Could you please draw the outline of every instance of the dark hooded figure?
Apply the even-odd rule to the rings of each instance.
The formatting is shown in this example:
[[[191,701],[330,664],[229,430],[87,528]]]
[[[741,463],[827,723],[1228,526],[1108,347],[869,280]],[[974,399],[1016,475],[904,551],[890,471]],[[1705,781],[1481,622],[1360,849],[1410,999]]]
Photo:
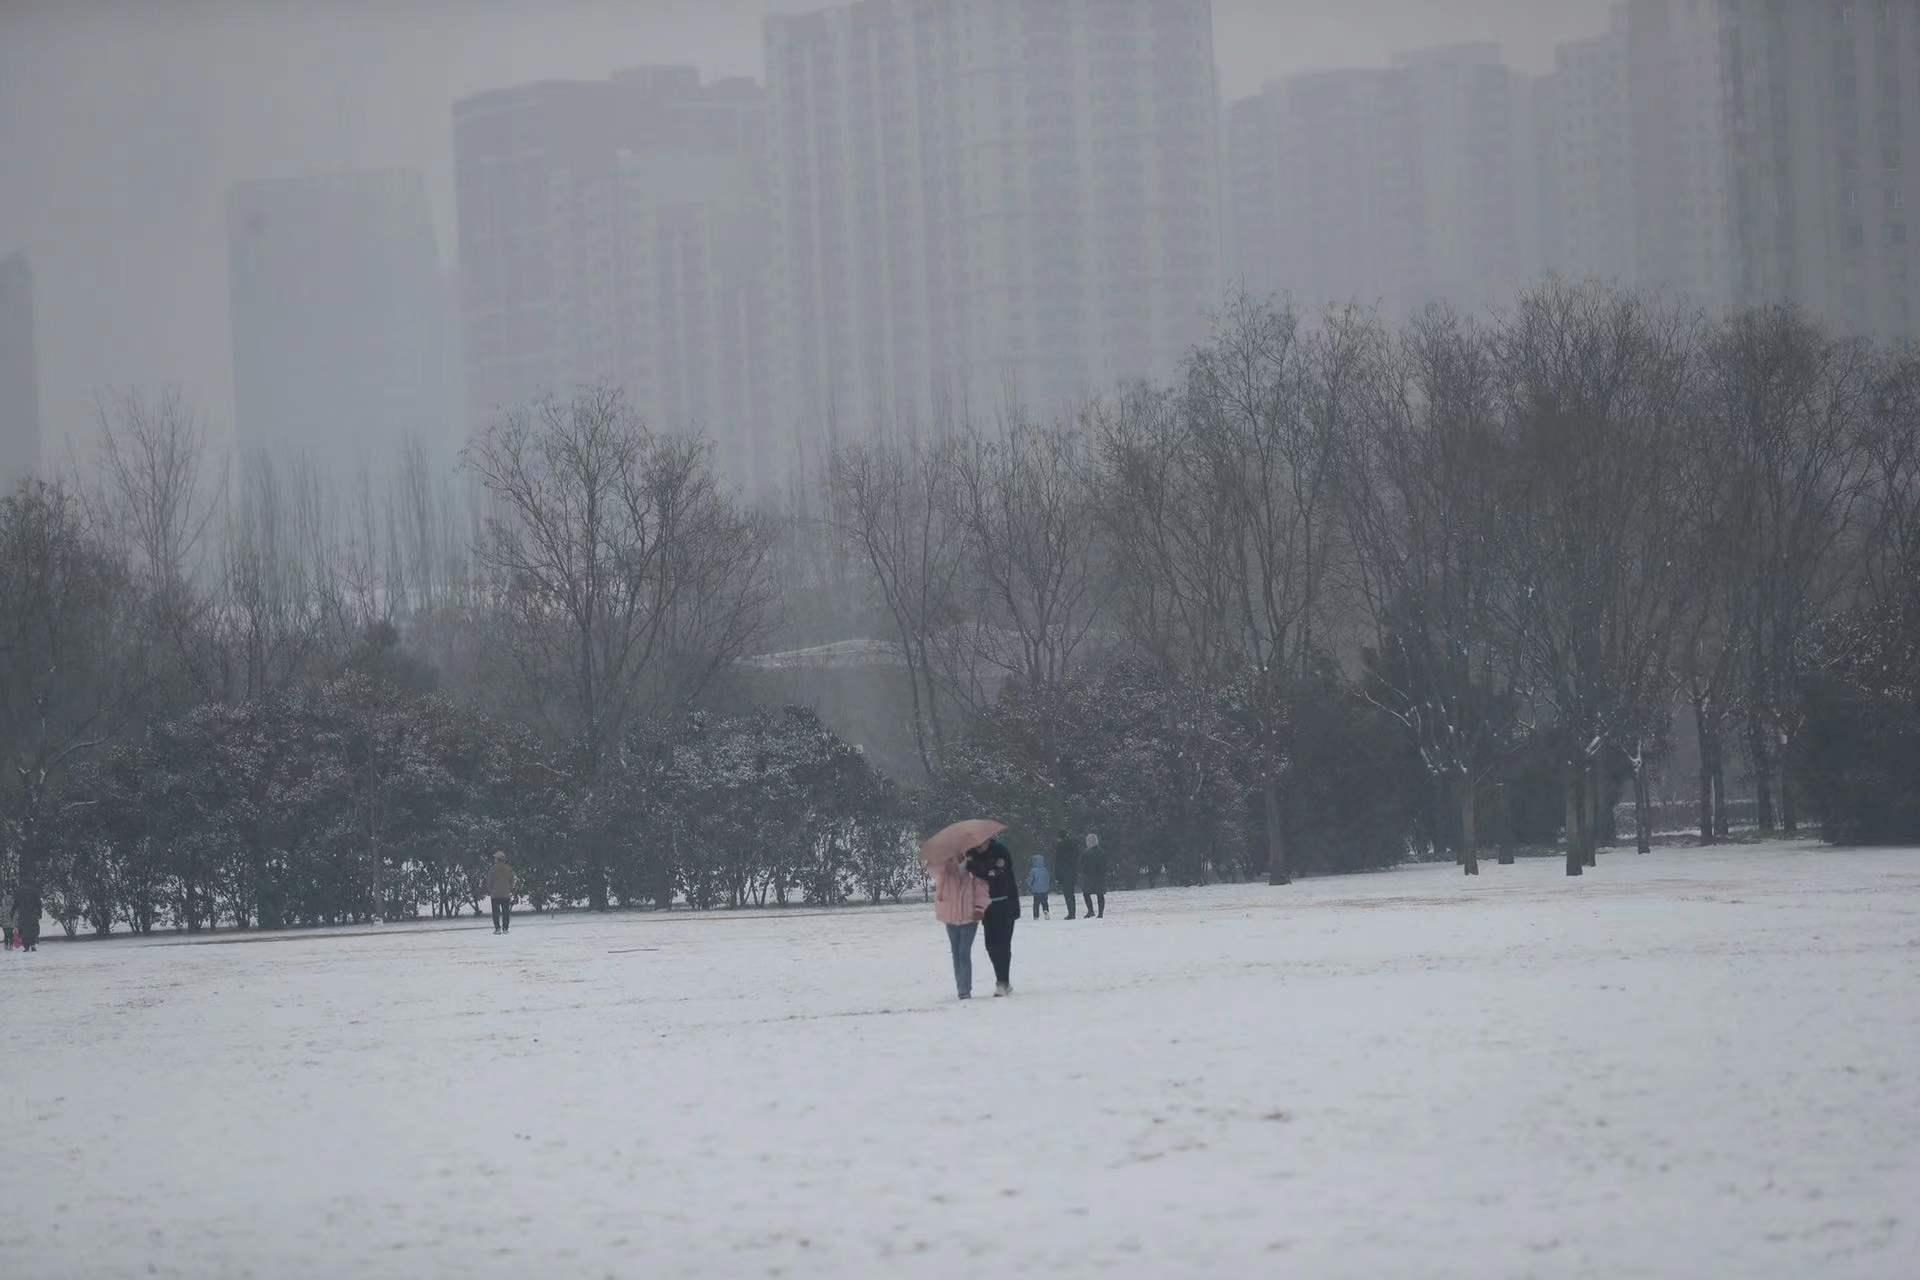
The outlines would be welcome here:
[[[1015,874],[1013,857],[1007,846],[997,838],[969,855],[968,870],[987,882],[989,903],[983,922],[986,949],[995,971],[997,997],[1011,995],[1011,938],[1022,908],[1020,889]]]
[[[27,951],[37,950],[37,943],[44,906],[42,895],[37,885],[24,882],[17,891],[14,904],[15,918],[23,946]]]
[[[1076,887],[1078,882],[1080,861],[1078,845],[1066,831],[1061,830],[1055,848],[1052,869],[1053,881],[1064,897],[1067,909],[1067,919],[1072,920],[1076,918]]]

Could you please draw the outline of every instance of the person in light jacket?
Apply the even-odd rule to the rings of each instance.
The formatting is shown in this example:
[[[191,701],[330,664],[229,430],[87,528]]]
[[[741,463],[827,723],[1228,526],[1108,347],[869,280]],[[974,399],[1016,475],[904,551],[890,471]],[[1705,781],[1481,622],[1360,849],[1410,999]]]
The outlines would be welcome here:
[[[496,850],[488,875],[488,882],[495,933],[500,934],[510,930],[512,901],[516,886],[515,874],[503,850]]]
[[[989,905],[988,887],[986,881],[973,875],[961,860],[944,863],[936,872],[935,915],[945,925],[949,941],[958,998],[964,1001],[972,997],[971,950],[981,922]]]
[[[1050,904],[1049,897],[1051,882],[1048,866],[1044,855],[1035,854],[1029,869],[1028,888],[1032,896],[1032,917],[1037,919],[1044,915],[1050,918]]]

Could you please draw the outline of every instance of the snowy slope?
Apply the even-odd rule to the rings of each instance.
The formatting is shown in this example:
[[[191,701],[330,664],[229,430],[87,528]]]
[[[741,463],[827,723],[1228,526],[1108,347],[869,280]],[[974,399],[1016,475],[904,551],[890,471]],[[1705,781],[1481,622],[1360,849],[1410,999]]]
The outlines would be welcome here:
[[[1105,922],[1021,922],[1012,1001],[952,1002],[945,944],[928,908],[765,917],[523,917],[505,939],[482,923],[252,942],[55,945],[0,961],[0,1006],[14,1051],[5,1059],[0,1261],[9,1274],[216,1276],[910,1275],[1502,1277],[1901,1277],[1920,1265],[1920,853],[1770,848],[1609,854],[1580,881],[1543,859],[1465,879],[1442,867],[1302,883],[1114,896]]]

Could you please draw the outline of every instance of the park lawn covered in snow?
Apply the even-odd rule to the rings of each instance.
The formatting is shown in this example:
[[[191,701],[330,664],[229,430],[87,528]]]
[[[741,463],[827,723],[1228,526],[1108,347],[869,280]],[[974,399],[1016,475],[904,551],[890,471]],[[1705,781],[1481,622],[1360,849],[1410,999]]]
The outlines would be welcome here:
[[[1580,880],[1543,858],[1465,878],[1442,866],[1296,884],[1113,895],[1105,921],[1024,921],[1015,935],[1015,998],[994,1001],[984,953],[976,951],[976,1001],[952,1001],[946,943],[928,907],[759,916],[522,916],[504,939],[483,921],[206,943],[172,939],[60,946],[0,962],[6,1035],[0,1262],[8,1274],[180,1276],[1171,1275],[1904,1277],[1920,1260],[1920,853],[1770,846],[1607,854]]]

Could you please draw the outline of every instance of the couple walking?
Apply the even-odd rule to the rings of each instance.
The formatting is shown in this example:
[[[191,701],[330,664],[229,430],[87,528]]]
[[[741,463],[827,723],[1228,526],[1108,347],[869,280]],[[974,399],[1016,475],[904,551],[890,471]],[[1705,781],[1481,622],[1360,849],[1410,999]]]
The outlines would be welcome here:
[[[1036,855],[1029,876],[1029,890],[1033,896],[1032,912],[1035,918],[1050,914],[1049,894],[1053,883],[1058,884],[1064,897],[1069,921],[1076,918],[1075,892],[1078,885],[1084,895],[1086,919],[1103,918],[1105,905],[1106,859],[1095,833],[1087,833],[1083,852],[1067,832],[1062,830],[1055,848],[1054,864],[1050,873],[1043,856]]]
[[[956,856],[944,856],[928,851],[927,860],[936,880],[935,914],[947,929],[958,996],[962,1001],[972,997],[972,949],[976,934],[984,929],[986,949],[995,973],[995,997],[1011,995],[1011,949],[1014,927],[1021,913],[1021,900],[1010,850],[998,837],[999,824],[981,824],[995,829],[983,842],[965,845]],[[930,841],[927,850],[934,850],[935,842]]]

